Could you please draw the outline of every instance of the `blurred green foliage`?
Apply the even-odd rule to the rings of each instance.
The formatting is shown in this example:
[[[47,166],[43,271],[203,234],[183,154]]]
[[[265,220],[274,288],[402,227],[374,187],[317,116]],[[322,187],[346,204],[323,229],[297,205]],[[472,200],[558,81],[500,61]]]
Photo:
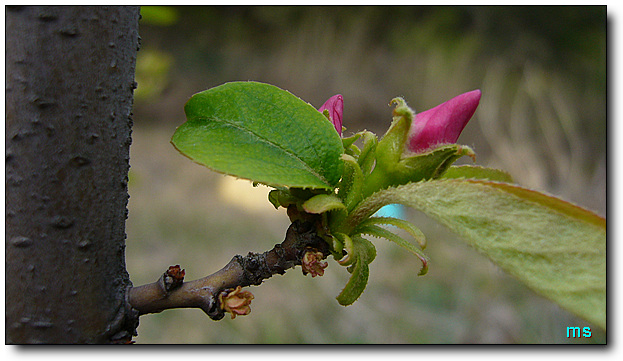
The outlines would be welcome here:
[[[169,6],[141,6],[141,20],[142,24],[147,25],[147,24],[157,26],[169,26],[175,24],[179,18],[179,14],[177,9],[173,7]]]
[[[157,49],[151,49],[148,47],[141,52],[137,60],[135,77],[137,82],[142,85],[134,92],[135,99],[139,102],[143,100],[149,101],[163,92],[169,79],[169,73],[173,62],[173,58],[169,53],[163,52]]]
[[[132,176],[127,233],[127,265],[134,285],[152,282],[170,265],[181,264],[190,281],[218,270],[236,254],[262,252],[282,241],[289,222],[264,199],[259,207],[246,192],[252,185],[238,189],[235,201],[222,192],[227,179],[189,161],[168,143],[176,127],[185,121],[183,106],[192,94],[229,81],[248,80],[267,82],[286,89],[317,107],[334,94],[343,93],[345,137],[363,128],[383,134],[392,118],[387,102],[400,95],[417,111],[425,110],[464,92],[478,88],[483,91],[480,107],[458,142],[474,147],[481,165],[506,169],[519,184],[558,195],[606,214],[606,139],[607,125],[606,6],[424,6],[338,6],[173,6],[143,8],[140,34],[143,42],[137,63],[137,93],[134,112],[135,123],[131,153]],[[303,277],[298,268],[250,289],[255,295],[250,316],[213,322],[199,310],[171,310],[142,317],[137,342],[144,343],[605,343],[605,333],[592,326],[592,339],[566,339],[566,326],[590,326],[535,294],[498,269],[442,227],[413,211],[407,217],[422,229],[429,240],[430,272],[417,278],[418,261],[404,250],[377,242],[378,257],[371,265],[369,287],[354,305],[344,308],[334,300],[349,276],[330,261],[324,277]]]

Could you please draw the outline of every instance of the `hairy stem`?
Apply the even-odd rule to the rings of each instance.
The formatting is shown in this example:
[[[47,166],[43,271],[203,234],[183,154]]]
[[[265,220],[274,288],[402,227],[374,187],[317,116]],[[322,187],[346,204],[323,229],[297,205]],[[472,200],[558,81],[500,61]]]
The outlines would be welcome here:
[[[218,271],[203,278],[188,282],[183,282],[183,270],[180,278],[179,266],[170,267],[156,282],[136,287],[129,288],[127,295],[128,302],[132,308],[138,311],[139,315],[160,312],[166,309],[177,308],[201,308],[212,320],[220,320],[225,315],[219,303],[218,296],[220,292],[240,286],[260,285],[263,281],[275,274],[284,274],[287,269],[300,265],[305,253],[310,250],[319,251],[326,257],[329,253],[328,245],[317,233],[319,218],[304,221],[300,220],[294,221],[287,230],[285,240],[269,251],[259,254],[251,252],[246,256],[235,255],[228,264]]]

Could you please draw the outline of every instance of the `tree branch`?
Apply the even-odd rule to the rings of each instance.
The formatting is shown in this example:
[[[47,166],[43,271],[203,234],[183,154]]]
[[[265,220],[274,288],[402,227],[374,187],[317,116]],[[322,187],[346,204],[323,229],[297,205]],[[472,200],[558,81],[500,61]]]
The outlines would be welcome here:
[[[289,227],[284,241],[269,251],[259,254],[251,252],[246,256],[235,255],[227,265],[215,273],[200,279],[188,282],[183,282],[184,272],[179,266],[172,266],[156,282],[128,289],[127,298],[129,305],[138,311],[139,315],[160,312],[166,309],[177,308],[201,308],[212,320],[221,320],[224,315],[224,308],[219,299],[235,288],[261,284],[265,280],[275,274],[284,274],[286,270],[302,264],[303,259],[307,260],[306,254],[318,254],[322,260],[329,255],[329,247],[326,241],[317,234],[321,217],[313,216],[303,220],[295,220]],[[314,270],[303,268],[303,273],[311,272],[314,277]]]

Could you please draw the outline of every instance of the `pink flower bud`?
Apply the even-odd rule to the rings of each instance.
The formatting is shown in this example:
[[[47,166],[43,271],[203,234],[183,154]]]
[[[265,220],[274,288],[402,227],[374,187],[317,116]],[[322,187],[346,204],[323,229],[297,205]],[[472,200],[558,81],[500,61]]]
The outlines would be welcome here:
[[[327,109],[329,114],[329,119],[335,127],[338,134],[342,135],[342,127],[343,105],[343,98],[341,94],[337,94],[328,99],[318,110],[322,113]]]
[[[429,150],[441,144],[451,144],[456,143],[460,134],[473,115],[479,103],[481,96],[481,90],[474,90],[469,92],[462,94],[436,107],[416,115],[410,129],[407,145],[409,151],[417,153]]]

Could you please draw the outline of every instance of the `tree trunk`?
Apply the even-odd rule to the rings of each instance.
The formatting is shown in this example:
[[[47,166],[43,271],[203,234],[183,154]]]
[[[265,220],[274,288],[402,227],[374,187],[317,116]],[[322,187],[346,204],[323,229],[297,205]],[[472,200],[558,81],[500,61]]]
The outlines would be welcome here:
[[[135,61],[138,44],[139,7],[36,6],[6,8],[6,287],[6,343],[108,343],[130,341],[139,320],[127,307],[125,293],[130,283],[125,264],[125,221],[127,217],[129,154]]]

